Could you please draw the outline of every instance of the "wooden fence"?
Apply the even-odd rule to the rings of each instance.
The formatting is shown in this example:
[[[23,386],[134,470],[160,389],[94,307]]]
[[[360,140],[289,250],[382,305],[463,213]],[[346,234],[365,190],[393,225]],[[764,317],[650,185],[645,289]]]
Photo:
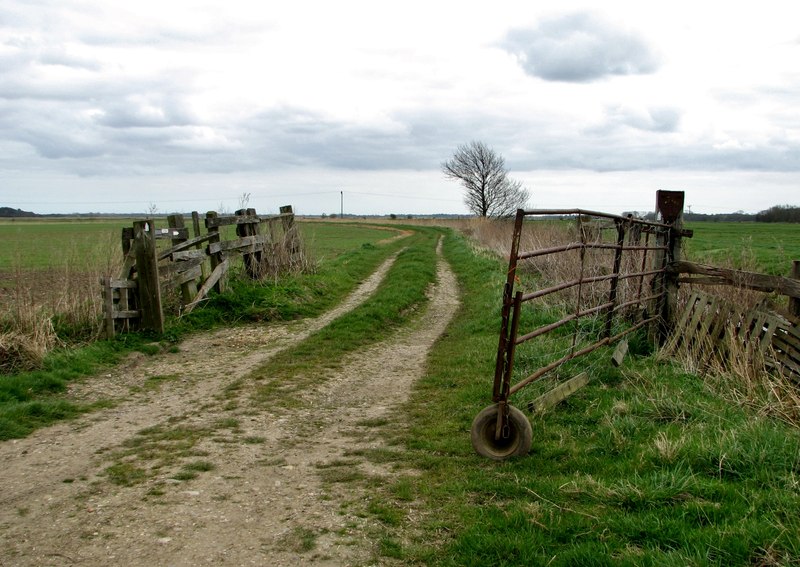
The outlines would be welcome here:
[[[727,286],[781,295],[789,297],[787,313],[781,314],[771,311],[765,307],[744,310],[714,295],[695,291],[690,295],[682,314],[673,325],[671,336],[662,352],[666,355],[687,354],[693,357],[701,369],[709,364],[713,357],[723,360],[727,359],[732,344],[739,343],[746,356],[761,358],[768,368],[800,382],[800,261],[794,261],[791,278],[709,266],[683,261],[668,265],[668,270],[677,277],[677,282],[701,286]]]
[[[203,222],[205,233],[201,232],[201,217],[196,211],[191,214],[192,236],[182,215],[168,215],[166,227],[158,228],[154,219],[138,221],[122,230],[123,267],[118,278],[107,276],[102,278],[106,336],[112,337],[119,332],[140,329],[153,330],[160,333],[164,331],[164,297],[172,290],[180,293],[179,310],[182,315],[193,310],[212,289],[221,292],[225,290],[226,276],[234,259],[241,258],[245,274],[255,279],[300,266],[303,262],[302,247],[291,206],[283,206],[278,215],[259,216],[254,209],[240,209],[233,215],[220,215],[213,211],[206,214]],[[234,238],[228,238],[224,227],[236,227]]]
[[[730,352],[736,344],[741,345],[737,350],[744,354],[751,363],[763,362],[768,369],[800,382],[800,328],[787,318],[763,309],[741,310],[729,302],[718,297],[700,292],[693,292],[669,340],[662,350],[661,356],[672,356],[682,353],[692,357],[701,371],[712,364],[713,360],[726,361],[739,353]]]

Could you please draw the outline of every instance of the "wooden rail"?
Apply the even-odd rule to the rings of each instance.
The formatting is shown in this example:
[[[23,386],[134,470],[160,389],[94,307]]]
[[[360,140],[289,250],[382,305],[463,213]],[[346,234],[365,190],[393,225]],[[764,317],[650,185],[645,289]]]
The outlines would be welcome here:
[[[765,292],[774,292],[800,300],[800,281],[784,277],[744,271],[709,266],[686,261],[678,261],[670,264],[667,269],[672,273],[679,274],[688,274],[700,277],[679,277],[678,282],[683,283],[713,285],[727,285]]]
[[[211,290],[224,291],[226,276],[234,258],[242,258],[245,273],[254,280],[289,265],[296,265],[302,248],[291,206],[284,206],[278,215],[259,216],[254,209],[242,209],[231,215],[220,215],[213,210],[205,215],[206,234],[201,234],[200,215],[192,212],[192,236],[181,214],[167,216],[168,227],[157,228],[153,219],[138,221],[122,230],[123,269],[119,277],[106,276],[100,280],[103,290],[105,318],[105,334],[109,337],[128,330],[147,329],[162,333],[164,329],[164,315],[163,298],[173,289],[180,290],[180,314],[188,313],[203,301]],[[236,226],[236,239],[224,239],[220,227]],[[169,246],[159,246],[158,241],[169,240]]]

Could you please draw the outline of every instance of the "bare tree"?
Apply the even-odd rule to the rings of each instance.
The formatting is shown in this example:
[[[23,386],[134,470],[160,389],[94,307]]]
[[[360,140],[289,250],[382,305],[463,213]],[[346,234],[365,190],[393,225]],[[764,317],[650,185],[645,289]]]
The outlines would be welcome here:
[[[451,159],[443,163],[441,167],[446,177],[459,180],[466,190],[465,203],[470,211],[477,215],[487,217],[505,217],[514,215],[517,209],[525,207],[530,195],[520,182],[509,178],[503,157],[482,142],[474,141],[458,147]]]

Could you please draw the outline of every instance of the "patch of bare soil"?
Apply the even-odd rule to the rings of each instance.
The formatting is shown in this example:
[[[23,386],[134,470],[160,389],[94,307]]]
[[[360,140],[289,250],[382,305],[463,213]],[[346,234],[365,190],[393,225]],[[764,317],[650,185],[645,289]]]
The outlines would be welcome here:
[[[179,353],[135,357],[109,374],[79,383],[72,394],[79,400],[118,399],[115,407],[40,431],[25,439],[1,443],[3,488],[0,497],[0,565],[298,565],[361,565],[375,561],[374,527],[362,512],[370,488],[396,473],[360,457],[365,451],[386,449],[375,427],[398,419],[397,405],[406,400],[414,381],[422,375],[427,352],[457,309],[457,285],[446,263],[442,259],[429,307],[418,322],[387,340],[352,356],[337,370],[314,369],[326,379],[279,407],[265,409],[252,403],[248,394],[254,386],[246,375],[276,353],[300,341],[365,300],[383,278],[391,262],[387,262],[344,303],[320,318],[288,324],[231,329],[186,340]]]

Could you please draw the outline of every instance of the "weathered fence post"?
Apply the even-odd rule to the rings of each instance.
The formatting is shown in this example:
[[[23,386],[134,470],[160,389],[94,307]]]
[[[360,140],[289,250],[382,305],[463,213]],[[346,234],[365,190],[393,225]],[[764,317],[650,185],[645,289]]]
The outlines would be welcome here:
[[[259,223],[257,220],[256,210],[252,208],[236,210],[235,214],[241,217],[245,217],[244,221],[256,220],[256,222],[238,222],[236,228],[236,234],[240,237],[257,236],[260,231]],[[243,261],[245,269],[249,277],[253,279],[258,279],[262,273],[261,266],[262,254],[260,249],[260,245],[254,244],[250,252],[243,252]]]
[[[195,280],[191,280],[181,285],[181,296],[184,305],[189,303],[193,300],[197,293],[197,286]],[[169,228],[181,229],[185,228],[184,219],[182,215],[176,214],[172,214],[167,217]],[[173,246],[180,244],[189,239],[187,238],[179,237],[177,238],[172,238],[171,242]]]
[[[671,226],[665,233],[660,232],[657,241],[659,246],[666,246],[667,250],[660,250],[656,251],[657,267],[666,268],[667,264],[680,261],[681,255],[684,199],[685,195],[683,191],[670,191],[658,190],[657,194],[656,215],[661,217],[663,223]],[[659,343],[663,343],[666,339],[675,322],[674,320],[677,306],[678,288],[678,273],[663,273],[658,278],[661,286],[662,298],[658,303],[658,309],[656,313],[660,315],[657,335]]]
[[[217,212],[213,211],[209,211],[206,215],[206,225],[209,236],[209,246],[220,243],[219,226],[214,222],[218,216]],[[216,269],[223,261],[223,255],[222,250],[218,252],[210,255],[210,263],[212,274]],[[224,292],[225,286],[224,278],[220,277],[218,281],[214,285],[214,289],[219,293]]]
[[[135,253],[141,315],[141,328],[149,329],[160,333],[164,333],[164,320],[159,279],[155,231],[152,220],[135,221],[133,226],[134,238],[134,249]]]
[[[200,217],[198,211],[192,211],[193,238],[198,238],[201,234],[200,221]],[[206,262],[202,262],[201,267],[202,281],[204,281],[208,278],[209,270]],[[194,247],[197,249],[201,249],[202,244],[198,244]]]
[[[101,278],[102,293],[104,304],[104,329],[106,338],[109,339],[114,338],[115,334],[114,303],[113,290],[111,284],[111,276],[105,276]]]
[[[300,247],[300,243],[292,207],[290,204],[286,206],[281,206],[279,210],[281,215],[284,215],[282,220],[285,236],[284,235],[286,249],[288,256],[290,265],[293,266],[299,261]]]

